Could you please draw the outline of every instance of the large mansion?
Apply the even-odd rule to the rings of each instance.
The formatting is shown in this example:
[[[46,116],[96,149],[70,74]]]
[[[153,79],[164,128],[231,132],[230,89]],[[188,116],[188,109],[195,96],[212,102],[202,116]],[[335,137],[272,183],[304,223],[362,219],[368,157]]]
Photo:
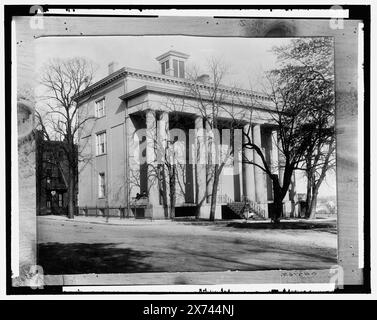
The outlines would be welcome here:
[[[109,64],[109,75],[90,86],[75,97],[80,109],[80,117],[91,117],[79,134],[79,150],[85,161],[80,161],[78,202],[81,214],[105,214],[106,208],[111,215],[131,215],[156,219],[169,218],[168,209],[171,184],[171,167],[168,162],[174,163],[175,216],[192,215],[196,208],[200,218],[209,218],[212,184],[209,161],[214,161],[215,155],[205,136],[212,128],[209,119],[214,114],[203,110],[205,104],[211,105],[211,93],[215,85],[212,78],[207,75],[198,76],[193,83],[186,70],[187,54],[171,50],[156,58],[161,68],[161,73],[133,69],[125,67],[114,71],[114,64]],[[277,173],[281,174],[279,166],[279,153],[277,145],[277,132],[272,121],[273,103],[265,94],[220,85],[217,89],[221,97],[218,102],[221,106],[216,113],[216,125],[220,129],[218,150],[229,150],[230,143],[235,152],[224,156],[225,152],[220,151],[219,161],[226,161],[220,177],[217,193],[216,219],[222,219],[233,210],[237,211],[237,203],[249,202],[253,210],[260,216],[268,219],[269,205],[273,200],[272,183],[263,171],[254,165],[242,160],[246,157],[257,163],[261,160],[252,150],[242,148],[243,137],[240,130],[247,132],[251,141],[261,147],[267,160]],[[285,216],[295,215],[294,179],[284,203]],[[171,147],[176,150],[180,146],[181,153],[170,152]],[[239,130],[228,130],[232,127]]]

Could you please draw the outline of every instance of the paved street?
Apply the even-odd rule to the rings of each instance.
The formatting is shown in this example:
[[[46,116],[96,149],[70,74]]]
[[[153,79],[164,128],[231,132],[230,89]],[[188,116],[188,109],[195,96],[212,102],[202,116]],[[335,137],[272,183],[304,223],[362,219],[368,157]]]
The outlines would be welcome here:
[[[262,224],[228,223],[217,223],[219,224],[163,221],[130,222],[122,225],[89,222],[51,217],[38,217],[38,262],[44,269],[45,274],[117,273],[148,272],[208,271],[249,270],[328,268],[336,264],[336,255],[337,237],[334,222],[320,225],[284,224],[282,229],[266,229]],[[308,229],[301,229],[307,225]]]

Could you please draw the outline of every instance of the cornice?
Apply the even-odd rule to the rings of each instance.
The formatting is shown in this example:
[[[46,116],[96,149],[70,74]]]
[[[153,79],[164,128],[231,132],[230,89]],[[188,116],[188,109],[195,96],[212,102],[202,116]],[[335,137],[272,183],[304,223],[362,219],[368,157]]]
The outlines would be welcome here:
[[[190,83],[190,80],[175,77],[147,71],[123,67],[112,74],[95,83],[73,97],[74,101],[78,101],[82,98],[105,87],[109,84],[121,78],[124,78],[128,76],[140,79],[144,79],[149,81],[153,81],[162,83],[185,86]],[[220,86],[219,89],[226,93],[231,94],[235,94],[246,97],[250,97],[266,101],[272,101],[267,95],[260,93],[252,91],[239,88],[235,88],[224,86]],[[195,83],[201,89],[211,88],[212,87],[211,83]]]

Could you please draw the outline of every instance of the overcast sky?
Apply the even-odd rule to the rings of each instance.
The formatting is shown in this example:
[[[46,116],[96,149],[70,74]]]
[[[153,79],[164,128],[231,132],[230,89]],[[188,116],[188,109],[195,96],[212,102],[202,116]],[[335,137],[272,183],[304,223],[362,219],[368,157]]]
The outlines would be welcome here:
[[[290,39],[267,39],[198,37],[178,36],[137,36],[125,37],[97,37],[41,38],[37,40],[36,51],[36,67],[38,72],[43,64],[50,59],[56,57],[65,58],[75,56],[82,56],[92,60],[97,66],[96,81],[107,75],[107,64],[112,61],[117,62],[119,68],[124,66],[156,72],[160,72],[159,64],[154,58],[171,49],[186,53],[190,56],[187,62],[187,66],[194,65],[204,71],[209,58],[216,57],[229,67],[229,73],[225,81],[231,85],[235,83],[246,89],[250,88],[250,82],[256,88],[260,82],[259,80],[265,71],[274,67],[276,61],[271,49],[274,45],[281,45],[287,43]]]
[[[67,58],[79,56],[92,60],[96,67],[95,82],[108,75],[108,64],[114,60],[117,64],[117,68],[128,67],[156,72],[160,72],[160,65],[154,58],[170,50],[174,50],[186,53],[190,56],[187,62],[187,66],[194,65],[198,67],[204,72],[209,58],[214,57],[221,60],[229,69],[228,75],[225,80],[225,84],[232,85],[236,84],[241,88],[263,91],[262,81],[263,73],[277,66],[276,58],[271,51],[272,47],[286,44],[291,40],[287,38],[226,38],[204,37],[174,36],[120,36],[116,37],[59,37],[39,38],[36,42],[36,66],[37,75],[43,65],[53,58]],[[335,178],[333,174],[321,187],[320,195],[335,195]],[[298,192],[306,192],[304,185],[300,183],[298,187]]]

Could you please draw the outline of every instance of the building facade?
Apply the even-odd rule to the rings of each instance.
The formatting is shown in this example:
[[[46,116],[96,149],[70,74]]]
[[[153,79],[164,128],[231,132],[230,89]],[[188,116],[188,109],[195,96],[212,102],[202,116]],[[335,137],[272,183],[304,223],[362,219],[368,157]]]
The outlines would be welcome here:
[[[56,215],[64,215],[68,214],[68,185],[66,179],[68,175],[68,162],[66,158],[66,154],[64,150],[65,142],[61,141],[49,141],[45,140],[41,131],[36,131],[35,137],[36,149],[36,186],[37,208],[37,215],[47,215],[51,214]],[[77,203],[77,184],[76,182],[75,194],[74,198]]]
[[[273,202],[272,183],[264,172],[256,166],[245,162],[245,158],[260,164],[260,160],[253,150],[242,148],[243,132],[247,132],[249,139],[262,148],[266,159],[279,175],[279,152],[277,146],[277,134],[273,120],[273,104],[266,95],[254,92],[222,86],[217,89],[221,96],[215,119],[217,126],[213,126],[213,114],[206,113],[205,107],[210,105],[214,85],[208,75],[201,75],[194,81],[186,77],[186,63],[189,55],[175,51],[169,51],[156,58],[161,68],[161,73],[125,68],[114,71],[113,64],[109,64],[109,75],[78,94],[74,99],[78,102],[81,117],[91,117],[79,134],[79,151],[86,159],[79,169],[79,205],[81,214],[89,214],[132,215],[159,219],[170,218],[167,208],[171,203],[170,195],[175,197],[176,216],[191,214],[196,211],[200,218],[208,218],[211,200],[212,180],[210,170],[217,156],[219,163],[224,162],[224,167],[219,178],[217,196],[216,219],[224,218],[224,207],[248,200],[258,214],[268,219],[269,204]],[[294,214],[293,197],[286,196],[285,203],[286,215]],[[217,142],[215,150],[208,142],[210,135]],[[289,193],[294,195],[294,180]],[[173,186],[176,192],[171,192]]]

